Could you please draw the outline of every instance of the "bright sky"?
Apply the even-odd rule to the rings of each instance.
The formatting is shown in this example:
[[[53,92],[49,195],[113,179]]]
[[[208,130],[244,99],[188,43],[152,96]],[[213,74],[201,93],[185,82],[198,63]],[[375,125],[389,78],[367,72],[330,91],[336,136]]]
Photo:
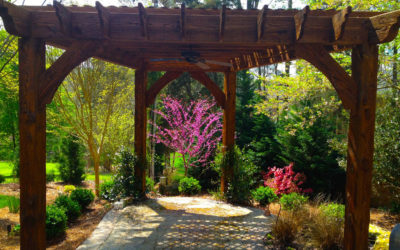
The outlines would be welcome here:
[[[44,5],[52,4],[54,0],[17,0],[14,4],[21,5],[24,1],[24,5],[42,5],[44,1],[45,3]],[[284,6],[275,4],[276,0],[260,0],[259,7],[260,8],[264,5],[266,4],[270,6],[270,8],[285,8],[288,6]],[[96,0],[74,0],[70,1],[68,0],[64,0],[64,2],[73,2],[78,4],[76,5],[90,5],[94,6]],[[112,5],[117,6],[121,5],[119,1],[120,0],[99,0],[104,6],[108,6]],[[296,8],[302,8],[305,6],[304,5],[301,0],[294,0],[293,3],[293,7]],[[136,2],[142,2],[145,6],[148,5],[147,2],[151,2],[151,0],[140,0],[134,2],[138,3]],[[246,6],[246,0],[241,0],[243,6]],[[284,0],[285,4],[288,3],[286,2],[288,1]]]

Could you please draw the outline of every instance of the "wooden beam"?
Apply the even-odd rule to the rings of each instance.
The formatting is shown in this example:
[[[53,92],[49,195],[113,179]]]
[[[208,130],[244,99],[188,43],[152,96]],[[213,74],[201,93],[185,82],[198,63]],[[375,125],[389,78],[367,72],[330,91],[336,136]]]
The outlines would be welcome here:
[[[348,19],[350,14],[352,11],[352,7],[348,7],[340,11],[332,17],[332,22],[334,33],[334,41],[336,41],[342,38],[344,30],[345,25]]]
[[[58,88],[67,75],[77,66],[84,61],[88,59],[95,54],[95,52],[99,47],[96,42],[86,41],[87,42],[76,43],[66,50],[45,72],[41,77],[40,94],[40,100],[45,104],[50,104]]]
[[[104,38],[110,39],[110,14],[107,8],[104,7],[100,2],[96,1],[96,9],[97,9],[101,27],[102,33]]]
[[[31,20],[31,13],[23,8],[10,3],[6,1],[2,0],[0,3],[0,16],[2,17],[4,25],[8,33],[18,36],[22,37],[23,36],[25,37],[30,36],[31,26],[30,28]]]
[[[262,9],[260,11],[257,18],[257,41],[259,42],[263,38],[264,30],[266,28],[264,28],[266,20],[265,21],[267,11],[268,9],[268,5],[264,5]]]
[[[181,39],[184,40],[185,40],[185,14],[186,16],[185,11],[185,3],[183,3],[181,4],[180,21],[180,25]]]
[[[356,84],[357,90],[354,98],[356,102],[355,109],[351,110],[350,117],[350,123],[348,135],[348,149],[346,191],[345,227],[344,242],[344,249],[368,249],[368,236],[370,213],[370,207],[371,185],[373,165],[374,137],[377,84],[378,58],[378,49],[376,45],[364,44],[354,48],[352,55],[352,76]]]
[[[72,36],[72,12],[70,11],[64,6],[60,3],[55,0],[53,2],[53,6],[56,12],[60,25],[62,33],[67,36]]]
[[[196,80],[198,81],[206,87],[214,97],[218,105],[223,108],[225,107],[226,99],[225,95],[221,90],[216,83],[211,80],[206,73],[202,71],[197,71],[199,72],[190,72],[191,77]]]
[[[46,106],[41,104],[39,96],[40,90],[40,77],[43,73],[45,69],[45,44],[43,40],[28,38],[20,38],[19,43],[19,108],[20,156],[20,217],[21,231],[20,235],[21,249],[46,249],[46,233],[45,229],[46,211]]]
[[[350,77],[347,73],[330,55],[323,46],[319,45],[298,45],[295,52],[297,57],[299,57],[308,61],[324,74],[330,81],[337,92],[339,97],[341,100],[345,109],[349,109],[354,110],[356,102],[355,98],[356,94],[355,83],[352,77]]]
[[[147,41],[149,38],[148,29],[147,16],[146,11],[142,3],[138,3],[139,14],[139,18],[141,27],[141,35],[146,38]]]
[[[390,12],[372,17],[370,17],[371,29],[369,36],[369,43],[384,43],[392,41],[397,35],[400,27],[400,10]]]
[[[296,39],[297,41],[300,40],[303,35],[305,24],[306,21],[310,10],[309,6],[306,6],[294,16],[295,29],[296,33]]]
[[[227,151],[234,150],[235,138],[235,115],[236,103],[235,105],[236,97],[236,72],[224,72],[224,90],[226,101],[223,114],[223,122],[222,141],[225,154]],[[227,186],[232,177],[234,173],[233,166],[226,166],[226,168],[222,169],[221,178],[221,192],[224,193],[227,191]]]
[[[148,107],[152,104],[153,104],[155,99],[157,95],[167,84],[176,79],[184,72],[176,71],[167,71],[164,75],[153,84],[146,92],[146,106]]]
[[[147,135],[146,128],[147,122],[146,99],[147,73],[146,66],[142,64],[140,68],[136,69],[135,74],[135,135],[134,139],[135,151],[137,158],[137,162],[135,166],[135,185],[137,185],[137,190],[139,190],[141,196],[145,197],[146,183],[146,169],[147,165],[146,156],[146,139]]]
[[[224,38],[225,27],[226,13],[226,5],[222,5],[219,18],[220,19],[219,28],[219,41],[222,42]]]

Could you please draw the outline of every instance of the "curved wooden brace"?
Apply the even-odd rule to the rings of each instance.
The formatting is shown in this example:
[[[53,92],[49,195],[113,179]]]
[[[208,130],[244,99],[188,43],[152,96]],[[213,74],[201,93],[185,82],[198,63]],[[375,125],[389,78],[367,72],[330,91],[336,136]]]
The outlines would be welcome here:
[[[400,27],[400,10],[396,10],[391,12],[375,16],[369,18],[371,23],[371,27],[372,31],[370,32],[369,39],[369,43],[384,43],[392,41],[397,35],[398,31]]]
[[[41,77],[40,95],[40,99],[43,105],[51,103],[53,97],[59,86],[65,78],[75,67],[95,54],[95,52],[99,47],[97,43],[93,42],[80,42],[74,44],[63,53],[44,73]]]
[[[327,77],[330,81],[337,92],[339,97],[341,100],[345,109],[354,110],[356,105],[356,90],[357,92],[356,84],[352,77],[348,75],[346,71],[332,58],[325,48],[321,45],[311,44],[306,45],[298,45],[295,50],[296,56],[308,61],[313,65]]]
[[[158,93],[170,82],[174,80],[180,76],[183,72],[175,71],[168,71],[150,87],[150,89],[146,91],[146,107],[147,107],[154,103],[154,101]]]
[[[206,87],[215,98],[218,105],[224,109],[226,100],[225,95],[222,91],[208,76],[205,72],[200,71],[198,72],[190,72],[191,77],[196,80],[198,81]]]

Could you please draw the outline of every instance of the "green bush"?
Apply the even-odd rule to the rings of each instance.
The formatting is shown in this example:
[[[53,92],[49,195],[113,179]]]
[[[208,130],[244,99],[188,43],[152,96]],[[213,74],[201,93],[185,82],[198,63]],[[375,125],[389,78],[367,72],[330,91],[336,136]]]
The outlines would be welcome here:
[[[5,177],[2,175],[0,175],[0,183],[6,182],[5,181]]]
[[[273,189],[269,187],[260,186],[260,187],[252,191],[252,193],[253,199],[259,202],[261,206],[265,206],[278,199],[278,198]]]
[[[81,183],[85,179],[84,172],[84,168],[83,153],[82,146],[78,143],[78,139],[73,136],[69,136],[63,143],[62,150],[62,154],[60,158],[60,163],[58,167],[59,168],[60,176],[63,181],[67,183],[71,183],[77,185]]]
[[[58,207],[62,208],[64,209],[69,221],[72,221],[76,219],[80,216],[81,212],[80,213],[81,208],[78,202],[74,201],[67,195],[59,195],[56,199],[54,204]]]
[[[330,218],[335,219],[344,220],[345,212],[345,207],[343,204],[331,203],[320,204],[319,208],[324,215]]]
[[[48,173],[46,173],[46,183],[55,181],[56,177],[55,171],[53,170]]]
[[[77,188],[73,185],[65,185],[64,188],[64,193],[70,194],[72,191],[76,189]]]
[[[154,192],[155,190],[154,185],[155,187],[155,183],[154,180],[148,177],[146,177],[146,191],[149,192]]]
[[[14,225],[9,233],[10,236],[16,236],[20,234],[20,224],[15,224],[17,225]]]
[[[70,197],[72,200],[78,202],[82,209],[86,208],[94,199],[94,195],[92,191],[87,189],[86,189],[79,188],[72,191]]]
[[[308,197],[306,197],[300,194],[296,193],[289,193],[291,194],[286,194],[282,195],[279,201],[281,205],[283,210],[296,210],[300,208],[308,201]]]
[[[137,164],[137,159],[135,155],[128,151],[125,150],[121,152],[121,162],[116,175],[113,180],[116,187],[116,190],[120,192],[121,197],[137,197],[139,193],[135,184],[134,176],[134,172],[135,164]]]
[[[7,202],[9,203],[7,203],[9,210],[10,213],[18,213],[20,208],[20,199],[14,196],[10,196],[9,198],[8,196]]]
[[[113,201],[115,201],[119,199],[121,192],[120,187],[119,189],[117,185],[115,185],[114,181],[109,181],[102,183],[100,186],[100,196],[101,198],[112,202]]]
[[[199,193],[201,189],[201,187],[199,183],[199,181],[192,177],[185,177],[180,180],[178,189],[180,193],[188,195],[191,195]]]
[[[47,239],[51,239],[60,235],[64,233],[66,229],[67,225],[67,216],[64,209],[56,206],[57,205],[50,205],[46,207],[46,235]]]

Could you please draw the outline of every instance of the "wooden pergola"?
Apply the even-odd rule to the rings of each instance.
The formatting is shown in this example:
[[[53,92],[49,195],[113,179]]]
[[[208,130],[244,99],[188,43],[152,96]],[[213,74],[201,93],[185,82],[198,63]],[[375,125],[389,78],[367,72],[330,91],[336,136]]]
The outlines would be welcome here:
[[[0,15],[8,32],[19,37],[20,107],[19,119],[20,143],[21,249],[45,249],[46,171],[46,104],[50,103],[61,82],[77,65],[91,57],[97,58],[135,69],[135,151],[141,161],[135,170],[136,181],[145,187],[146,123],[146,108],[152,103],[161,89],[184,72],[188,72],[209,90],[223,110],[223,144],[227,150],[234,145],[236,81],[236,71],[298,59],[305,59],[321,71],[331,82],[346,109],[350,110],[350,123],[348,135],[348,156],[346,194],[345,249],[367,249],[371,184],[372,173],[378,61],[378,44],[389,42],[396,37],[400,24],[400,10],[387,13],[369,12],[352,12],[350,7],[342,10],[311,10],[307,7],[302,10],[271,10],[266,6],[261,10],[200,9],[180,8],[145,8],[140,4],[136,7],[103,7],[98,1],[95,7],[64,6],[56,1],[53,6],[16,6],[4,0],[0,0]],[[351,76],[331,57],[329,53],[352,49],[352,72]],[[46,70],[45,59],[45,44],[65,49],[63,55]],[[224,72],[225,78],[223,91],[206,75],[207,71]],[[147,87],[147,71],[167,71],[151,88]],[[229,168],[222,173],[221,186],[223,192],[233,171]]]

